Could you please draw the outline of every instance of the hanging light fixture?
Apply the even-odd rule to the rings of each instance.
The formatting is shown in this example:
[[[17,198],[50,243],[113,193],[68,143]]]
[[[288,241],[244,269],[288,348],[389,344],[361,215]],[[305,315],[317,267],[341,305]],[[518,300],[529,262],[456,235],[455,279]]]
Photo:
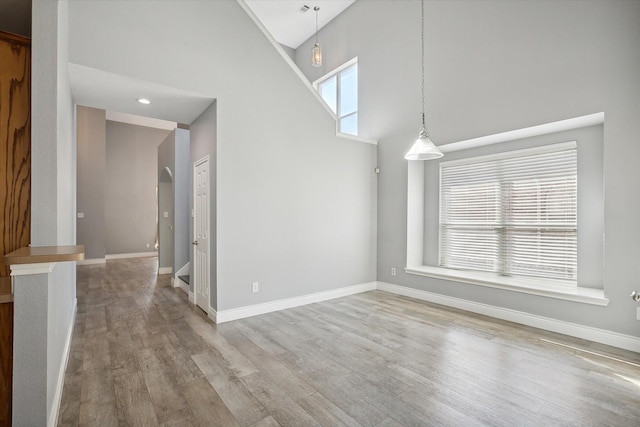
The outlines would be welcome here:
[[[425,121],[425,70],[424,47],[424,29],[425,25],[424,12],[424,0],[421,0],[421,10],[422,14],[421,23],[421,43],[422,75],[421,73],[422,81],[421,93],[422,95],[422,126],[419,132],[419,136],[407,154],[405,155],[405,159],[410,160],[430,160],[439,158],[443,156],[443,154],[434,144],[429,137]]]
[[[320,45],[318,42],[318,12],[320,9],[320,7],[315,5],[314,10],[316,14],[316,23],[315,42],[314,46],[312,50],[312,67],[320,67],[322,64],[322,53]]]

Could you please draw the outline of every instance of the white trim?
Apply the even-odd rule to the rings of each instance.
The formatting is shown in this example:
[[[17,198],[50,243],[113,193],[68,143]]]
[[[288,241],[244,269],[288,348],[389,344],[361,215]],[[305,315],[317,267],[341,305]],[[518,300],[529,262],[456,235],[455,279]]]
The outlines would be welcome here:
[[[48,274],[52,272],[55,263],[34,263],[30,264],[11,264],[11,276],[35,275],[38,274]]]
[[[64,379],[70,354],[70,350],[77,312],[77,297],[74,301],[72,310],[71,323],[65,340],[64,353],[59,371],[51,412],[49,415],[47,426],[54,427],[57,425],[59,412],[64,384]]]
[[[278,41],[276,41],[271,34],[248,6],[244,0],[236,0],[240,6],[244,9],[247,14],[270,42],[276,50],[299,78],[304,85],[312,94],[327,112],[336,119],[335,115],[328,105],[324,101],[300,69],[284,50]],[[376,145],[378,144],[377,140],[359,137],[361,138],[347,138],[349,139]],[[336,137],[344,135],[336,133]],[[336,129],[338,129],[338,125],[336,125]]]
[[[438,304],[521,324],[608,345],[640,353],[640,338],[596,328],[549,318],[509,309],[442,295],[430,292],[383,282],[377,282],[377,289],[388,292]]]
[[[341,132],[338,130],[336,130],[336,136],[345,139],[347,139],[364,143],[366,143],[374,145],[378,145],[378,141],[377,140],[364,137],[355,135],[353,135]],[[336,129],[338,129],[340,124],[336,123]]]
[[[343,64],[328,72],[324,75],[315,80],[312,84],[313,88],[317,91],[320,83],[337,74],[358,63],[358,57],[356,56]]]
[[[189,290],[187,290],[188,295],[188,299],[190,303],[195,304],[195,302],[194,293]],[[181,287],[182,289],[182,284]]]
[[[527,148],[507,151],[491,154],[441,162],[439,164],[440,168],[454,166],[473,164],[490,161],[508,159],[539,154],[553,153],[577,148],[577,141],[573,140],[571,141],[563,142]]]
[[[132,124],[142,126],[162,129],[171,131],[177,128],[177,122],[173,122],[160,119],[146,117],[125,113],[111,111],[107,110],[106,113],[106,120]]]
[[[559,283],[562,281],[552,279],[518,278],[502,276],[497,274],[477,272],[463,271],[422,265],[404,268],[405,273],[411,274],[476,285],[547,297],[594,305],[607,306],[609,302],[602,289],[586,288],[573,285],[560,284],[556,285],[549,284],[555,282]]]
[[[153,252],[146,252],[128,253],[112,254],[108,254],[105,256],[106,260],[117,259],[135,258],[150,257],[157,257],[159,252],[155,251]]]
[[[295,297],[231,309],[217,312],[216,317],[217,323],[221,323],[253,316],[306,305],[369,291],[376,290],[376,282],[370,282],[361,284]]]
[[[592,114],[554,122],[539,125],[471,139],[451,143],[438,146],[442,153],[446,153],[484,146],[520,139],[543,135],[568,130],[575,129],[602,124],[604,123],[604,112],[601,112]]]
[[[208,317],[215,323],[217,323],[217,314],[216,310],[209,306],[208,311]]]
[[[77,260],[77,265],[86,265],[101,264],[105,264],[106,262],[106,258],[97,258],[93,259],[86,259],[78,261]]]
[[[159,267],[158,270],[158,275],[171,274],[173,269],[171,268],[173,267]]]
[[[184,281],[179,278],[178,278],[174,281],[178,284],[174,287],[178,287],[184,291],[185,293],[190,294],[190,288],[189,284],[185,283]]]
[[[171,287],[175,288],[180,286],[177,284],[177,280],[173,277],[170,277],[170,283]]]

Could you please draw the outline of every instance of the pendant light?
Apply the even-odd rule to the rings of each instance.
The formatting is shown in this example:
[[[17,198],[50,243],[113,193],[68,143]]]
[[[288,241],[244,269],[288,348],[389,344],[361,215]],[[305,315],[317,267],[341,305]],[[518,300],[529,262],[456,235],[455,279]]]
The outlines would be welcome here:
[[[422,14],[421,23],[421,43],[422,75],[422,85],[421,89],[422,97],[422,126],[419,132],[419,136],[407,154],[405,155],[405,159],[410,160],[430,160],[439,158],[443,156],[443,154],[434,144],[429,137],[425,121],[425,70],[424,47],[424,29],[425,25],[424,12],[424,0],[421,0],[421,10]]]
[[[320,9],[320,7],[315,5],[314,10],[316,14],[316,23],[315,42],[314,46],[312,50],[312,67],[320,67],[322,64],[322,54],[320,45],[318,42],[318,12]]]

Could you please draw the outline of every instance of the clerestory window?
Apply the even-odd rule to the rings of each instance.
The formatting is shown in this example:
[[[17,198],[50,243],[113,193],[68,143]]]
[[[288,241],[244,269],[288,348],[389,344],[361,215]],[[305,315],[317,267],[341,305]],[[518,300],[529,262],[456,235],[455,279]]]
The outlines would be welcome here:
[[[338,128],[340,132],[352,135],[358,135],[358,70],[357,57],[331,72],[314,82],[314,86],[318,91],[320,95],[336,116],[338,123]]]

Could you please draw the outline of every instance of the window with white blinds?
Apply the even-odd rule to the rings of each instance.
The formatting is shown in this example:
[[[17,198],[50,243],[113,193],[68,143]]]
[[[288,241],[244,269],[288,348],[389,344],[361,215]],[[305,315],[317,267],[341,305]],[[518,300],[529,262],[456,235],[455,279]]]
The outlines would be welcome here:
[[[576,141],[441,163],[440,172],[440,267],[456,269],[495,272],[503,275],[526,276],[561,279],[577,283],[577,156]]]

